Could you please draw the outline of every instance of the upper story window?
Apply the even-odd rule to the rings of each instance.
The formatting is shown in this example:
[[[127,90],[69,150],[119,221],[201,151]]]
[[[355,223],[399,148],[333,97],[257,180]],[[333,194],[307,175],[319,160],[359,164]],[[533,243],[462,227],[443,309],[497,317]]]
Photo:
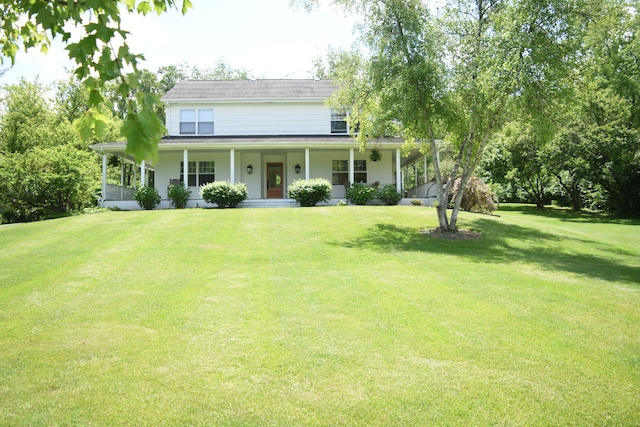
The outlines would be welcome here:
[[[180,112],[180,134],[196,134],[196,109],[181,109]]]
[[[331,109],[331,134],[344,134],[348,133],[347,112],[343,109]]]
[[[203,135],[214,135],[214,109],[199,109],[198,112],[198,134]]]
[[[179,131],[181,135],[214,135],[214,109],[180,109],[180,126]]]

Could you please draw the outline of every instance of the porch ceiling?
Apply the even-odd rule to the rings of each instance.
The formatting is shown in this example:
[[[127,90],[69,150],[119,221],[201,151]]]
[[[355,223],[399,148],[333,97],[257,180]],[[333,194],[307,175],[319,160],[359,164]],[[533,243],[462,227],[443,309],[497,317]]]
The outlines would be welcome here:
[[[107,154],[120,157],[122,159],[126,162],[137,166],[137,163],[134,156],[131,155],[126,152],[126,142],[114,142],[112,143],[107,143],[95,144],[90,147],[100,155]],[[147,160],[146,165],[147,169],[154,169],[155,167],[152,161]]]
[[[309,149],[360,149],[359,143],[349,135],[322,135],[318,136],[302,135],[284,135],[282,136],[242,136],[198,137],[166,137],[162,139],[158,146],[159,151],[164,152],[188,149],[200,150],[204,149],[229,150],[229,149],[280,152]],[[106,153],[119,156],[130,162],[135,162],[134,158],[126,152],[126,142],[111,142],[92,145],[92,149],[100,154]],[[368,144],[367,150],[372,148],[385,149],[394,149],[401,148],[404,141],[399,138],[385,138],[372,141]],[[411,164],[414,160],[409,161],[403,158],[403,164]],[[419,155],[412,152],[411,159]]]
[[[402,157],[401,162],[401,166],[404,167],[412,164],[422,160],[425,156],[418,148],[414,148],[409,154],[407,157]]]
[[[292,135],[256,136],[251,135],[247,136],[182,137],[164,137],[159,146],[160,150],[179,148],[192,148],[199,149],[203,148],[226,149],[255,149],[266,150],[299,148],[297,149],[312,148],[359,148],[359,143],[349,135]],[[400,138],[389,138],[374,141],[377,147],[384,148],[400,148],[403,142]]]

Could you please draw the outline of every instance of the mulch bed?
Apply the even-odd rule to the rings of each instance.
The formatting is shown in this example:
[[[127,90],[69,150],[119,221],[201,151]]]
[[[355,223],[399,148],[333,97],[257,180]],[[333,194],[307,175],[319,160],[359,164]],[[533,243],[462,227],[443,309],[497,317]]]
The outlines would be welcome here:
[[[443,232],[437,229],[421,229],[419,230],[421,234],[434,238],[449,240],[467,240],[480,238],[482,236],[480,233],[474,232],[470,230],[461,229],[456,232]]]

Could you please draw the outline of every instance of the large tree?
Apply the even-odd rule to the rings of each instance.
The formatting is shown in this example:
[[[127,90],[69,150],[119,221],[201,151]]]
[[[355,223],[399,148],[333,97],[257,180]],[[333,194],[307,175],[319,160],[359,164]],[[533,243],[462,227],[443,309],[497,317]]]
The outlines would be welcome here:
[[[362,17],[362,41],[369,55],[361,60],[363,67],[356,70],[351,59],[334,74],[341,88],[334,102],[351,108],[352,121],[359,126],[359,137],[363,144],[368,140],[391,134],[422,142],[431,153],[438,191],[438,217],[440,231],[456,231],[458,214],[464,189],[479,161],[489,139],[500,127],[508,112],[516,108],[535,105],[543,111],[545,101],[563,89],[557,84],[569,70],[584,15],[580,1],[556,0],[455,0],[447,2],[441,12],[434,14],[422,0],[333,0],[337,4]],[[444,175],[439,166],[438,137],[448,138],[455,149],[455,164],[449,174]],[[453,209],[448,217],[449,193],[458,175],[461,179],[461,190],[452,202]],[[308,0],[301,3],[311,7],[316,1]]]
[[[16,0],[1,2],[0,9],[1,16],[0,33],[1,57],[10,58],[12,65],[20,48],[27,50],[38,48],[45,53],[50,46],[52,39],[59,38],[65,43],[70,58],[75,64],[74,74],[85,84],[89,93],[89,108],[80,121],[85,139],[97,136],[99,140],[106,128],[106,120],[99,107],[105,103],[104,90],[108,83],[116,81],[119,95],[127,98],[131,90],[138,90],[139,82],[136,71],[143,56],[130,51],[126,42],[129,34],[121,25],[123,13],[136,13],[144,15],[154,12],[160,14],[171,8],[178,8],[178,0],[86,0],[78,1],[56,0]],[[140,161],[149,156],[154,157],[157,151],[157,145],[166,129],[154,111],[161,102],[158,96],[140,91],[134,97],[127,100],[125,121],[121,131],[127,139],[127,150]],[[72,42],[71,27],[84,30],[77,41]],[[191,6],[191,0],[182,0],[180,9],[184,14]]]

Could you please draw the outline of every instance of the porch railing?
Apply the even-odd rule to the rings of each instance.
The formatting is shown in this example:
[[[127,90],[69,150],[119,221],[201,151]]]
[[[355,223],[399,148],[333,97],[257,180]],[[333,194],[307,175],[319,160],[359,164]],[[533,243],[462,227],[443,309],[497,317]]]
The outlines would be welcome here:
[[[133,200],[133,194],[135,189],[128,187],[124,187],[119,185],[111,184],[106,184],[106,197],[103,197],[104,200],[113,200],[117,201],[122,200]]]
[[[436,195],[435,182],[426,182],[428,183],[421,184],[415,187],[405,190],[408,197],[422,198],[435,197]]]

